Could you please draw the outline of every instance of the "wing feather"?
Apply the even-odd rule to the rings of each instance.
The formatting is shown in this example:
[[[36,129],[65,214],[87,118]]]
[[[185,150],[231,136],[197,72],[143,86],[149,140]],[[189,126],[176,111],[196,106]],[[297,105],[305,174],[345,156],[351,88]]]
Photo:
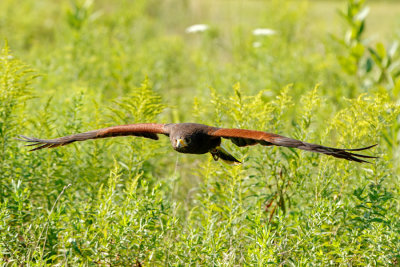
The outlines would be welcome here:
[[[120,125],[87,132],[75,134],[54,139],[41,139],[28,137],[21,135],[19,140],[24,141],[30,143],[25,146],[37,146],[29,151],[33,151],[45,148],[52,148],[69,144],[78,141],[84,141],[90,139],[95,139],[111,137],[124,136],[137,136],[158,140],[158,134],[163,134],[168,135],[168,131],[165,129],[164,124],[147,123],[139,124]]]
[[[359,158],[377,158],[377,157],[353,153],[348,151],[360,151],[372,148],[377,145],[354,149],[343,149],[328,147],[316,144],[309,143],[272,133],[267,132],[243,129],[233,129],[217,128],[216,130],[212,130],[208,135],[229,139],[236,145],[240,147],[245,146],[260,144],[265,146],[269,146],[273,145],[300,149],[312,152],[321,153],[335,157],[358,162],[369,162]]]

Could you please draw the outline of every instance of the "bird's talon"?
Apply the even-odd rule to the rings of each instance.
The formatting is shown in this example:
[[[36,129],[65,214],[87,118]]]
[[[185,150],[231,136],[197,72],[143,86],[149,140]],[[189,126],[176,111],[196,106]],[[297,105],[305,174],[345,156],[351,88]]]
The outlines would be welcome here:
[[[218,153],[216,150],[212,150],[214,151],[211,151],[212,156],[214,160],[214,161],[218,161],[219,158]]]

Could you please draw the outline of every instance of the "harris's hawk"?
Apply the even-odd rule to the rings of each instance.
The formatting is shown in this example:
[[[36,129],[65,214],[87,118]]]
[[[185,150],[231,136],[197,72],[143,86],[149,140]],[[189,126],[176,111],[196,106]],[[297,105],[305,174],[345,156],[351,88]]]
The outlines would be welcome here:
[[[78,141],[110,137],[123,136],[138,136],[158,140],[158,134],[169,136],[173,149],[181,153],[198,154],[212,153],[214,160],[221,159],[229,163],[241,163],[221,147],[221,138],[229,139],[236,145],[240,147],[260,144],[266,146],[279,146],[302,149],[307,151],[321,153],[335,157],[358,162],[367,162],[362,158],[375,158],[377,157],[354,153],[352,152],[364,150],[374,147],[376,145],[355,149],[345,149],[333,148],[301,141],[276,134],[267,132],[243,129],[234,129],[220,128],[194,123],[177,123],[165,124],[144,123],[140,124],[134,124],[114,126],[88,132],[75,134],[54,139],[42,139],[26,137],[21,135],[21,140],[31,143],[26,146],[36,146],[31,151],[47,148],[52,148],[69,144]]]

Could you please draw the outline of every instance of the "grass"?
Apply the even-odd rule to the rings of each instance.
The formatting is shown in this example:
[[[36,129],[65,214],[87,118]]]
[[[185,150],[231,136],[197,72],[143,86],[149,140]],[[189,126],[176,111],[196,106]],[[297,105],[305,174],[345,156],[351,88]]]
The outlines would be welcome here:
[[[331,2],[275,1],[236,1],[230,6],[227,1],[120,1],[113,3],[105,1],[24,1],[16,5],[14,0],[2,0],[0,4],[0,34],[6,41],[1,43],[0,69],[0,262],[6,266],[29,265],[206,265],[397,265],[400,257],[399,193],[399,95],[400,89],[399,52],[394,45],[399,39],[397,16],[377,19],[382,9],[398,15],[399,5],[395,2],[372,2],[370,14],[363,18],[364,1]],[[186,122],[190,121],[225,127],[239,127],[268,131],[315,143],[338,147],[360,147],[378,143],[369,154],[381,157],[370,164],[359,164],[316,154],[276,147],[238,148],[226,140],[223,145],[244,163],[236,167],[213,161],[211,155],[188,155],[174,153],[166,137],[157,142],[132,137],[98,140],[30,153],[15,138],[18,134],[48,138],[120,124],[143,122]],[[186,34],[185,28],[196,23],[208,23],[211,29],[202,33]],[[252,29],[260,27],[272,28],[278,33],[271,36],[253,36]],[[331,12],[326,17],[320,15],[325,6],[334,6],[343,12],[342,17]],[[335,23],[332,29],[326,22],[327,17]]]

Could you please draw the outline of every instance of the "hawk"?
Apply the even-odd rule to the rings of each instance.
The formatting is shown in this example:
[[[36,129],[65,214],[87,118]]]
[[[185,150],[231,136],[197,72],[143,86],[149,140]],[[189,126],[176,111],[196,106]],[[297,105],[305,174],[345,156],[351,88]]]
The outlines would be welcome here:
[[[122,136],[136,136],[148,138],[155,140],[159,139],[158,134],[169,136],[173,149],[180,153],[197,154],[201,154],[210,153],[215,161],[220,159],[228,163],[238,164],[241,163],[221,146],[221,138],[229,139],[236,145],[240,147],[249,146],[259,144],[265,146],[280,146],[299,149],[314,152],[321,153],[335,157],[357,162],[367,162],[364,158],[377,158],[377,157],[353,153],[355,151],[360,151],[369,149],[377,145],[354,149],[343,149],[328,147],[316,144],[309,143],[272,133],[254,130],[221,128],[194,123],[173,123],[167,124],[145,123],[137,124],[119,125],[87,132],[70,135],[54,139],[44,139],[32,138],[21,135],[21,141],[29,142],[28,146],[35,146],[29,151],[33,151],[45,148],[52,148],[69,144],[78,141],[84,141],[90,139],[95,139]]]

